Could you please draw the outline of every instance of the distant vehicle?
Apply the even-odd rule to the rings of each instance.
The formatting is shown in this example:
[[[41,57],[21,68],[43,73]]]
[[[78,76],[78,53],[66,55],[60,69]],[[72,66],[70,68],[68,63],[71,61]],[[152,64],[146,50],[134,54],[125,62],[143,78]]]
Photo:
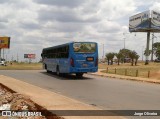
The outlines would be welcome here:
[[[160,62],[160,59],[155,59],[154,63],[155,62]]]
[[[68,74],[75,73],[77,77],[82,77],[84,73],[91,72],[97,72],[98,68],[98,47],[97,43],[93,42],[70,42],[72,43],[68,43],[43,49],[41,56],[42,56],[43,68],[47,70],[47,72],[56,72],[57,75],[64,74]]]
[[[0,61],[0,65],[6,66],[5,61]]]
[[[131,58],[126,58],[128,57],[124,58],[124,63],[130,63],[131,62]]]

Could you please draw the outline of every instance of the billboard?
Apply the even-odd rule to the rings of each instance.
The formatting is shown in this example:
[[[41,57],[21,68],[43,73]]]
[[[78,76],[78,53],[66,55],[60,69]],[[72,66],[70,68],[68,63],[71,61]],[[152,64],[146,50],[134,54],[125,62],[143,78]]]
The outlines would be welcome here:
[[[154,32],[160,32],[160,13],[156,12],[152,10],[153,11],[146,11],[135,15],[130,17],[129,20],[129,31],[132,32],[149,32],[147,31]]]
[[[0,49],[5,48],[10,48],[10,37],[0,37]]]
[[[146,30],[149,30],[150,26],[149,25],[150,21],[149,23],[150,19],[149,21],[150,15],[150,11],[145,11],[145,12],[138,14],[135,15],[130,17],[129,20],[129,31],[132,32],[142,32]]]
[[[33,54],[24,54],[24,58],[35,59],[35,56],[37,55]]]
[[[156,31],[160,30],[160,13],[156,12],[157,11],[152,11],[151,14],[151,28],[155,30],[155,31],[158,30]]]

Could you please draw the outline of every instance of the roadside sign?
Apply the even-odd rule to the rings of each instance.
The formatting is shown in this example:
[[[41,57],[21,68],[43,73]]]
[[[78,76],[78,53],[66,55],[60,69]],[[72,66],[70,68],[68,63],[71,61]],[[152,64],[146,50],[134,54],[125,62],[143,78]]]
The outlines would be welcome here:
[[[10,48],[10,37],[0,37],[0,49],[5,48]]]
[[[36,55],[34,54],[24,54],[24,58],[35,59]]]

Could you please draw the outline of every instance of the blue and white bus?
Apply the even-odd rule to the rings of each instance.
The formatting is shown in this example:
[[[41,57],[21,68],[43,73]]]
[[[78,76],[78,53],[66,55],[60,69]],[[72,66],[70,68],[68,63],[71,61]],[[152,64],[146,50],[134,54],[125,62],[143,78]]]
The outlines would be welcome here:
[[[83,76],[84,73],[91,72],[97,72],[98,68],[98,47],[97,43],[93,42],[71,42],[69,43],[68,43],[56,46],[45,48],[43,50],[41,55],[42,57],[43,64],[43,68],[47,70],[47,72],[56,72],[57,75],[64,74],[70,74],[74,73],[79,77]]]

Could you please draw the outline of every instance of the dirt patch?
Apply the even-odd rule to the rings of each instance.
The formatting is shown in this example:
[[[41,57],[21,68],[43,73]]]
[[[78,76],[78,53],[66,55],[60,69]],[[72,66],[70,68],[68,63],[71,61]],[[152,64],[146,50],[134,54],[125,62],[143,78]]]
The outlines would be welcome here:
[[[160,79],[160,70],[154,73],[151,73],[151,77],[150,75],[151,78]]]
[[[41,114],[43,115],[47,115],[45,116],[31,116],[27,117],[28,118],[27,119],[65,119],[61,117],[59,117],[55,114],[53,114],[41,106],[35,103],[27,96],[17,93],[14,91],[5,86],[0,83],[0,110],[6,110],[21,111],[19,112],[26,111],[37,112],[35,111],[43,113]],[[26,117],[21,117],[17,116],[13,118],[16,119],[26,119],[26,118]],[[8,119],[8,117],[2,117],[2,119]]]

